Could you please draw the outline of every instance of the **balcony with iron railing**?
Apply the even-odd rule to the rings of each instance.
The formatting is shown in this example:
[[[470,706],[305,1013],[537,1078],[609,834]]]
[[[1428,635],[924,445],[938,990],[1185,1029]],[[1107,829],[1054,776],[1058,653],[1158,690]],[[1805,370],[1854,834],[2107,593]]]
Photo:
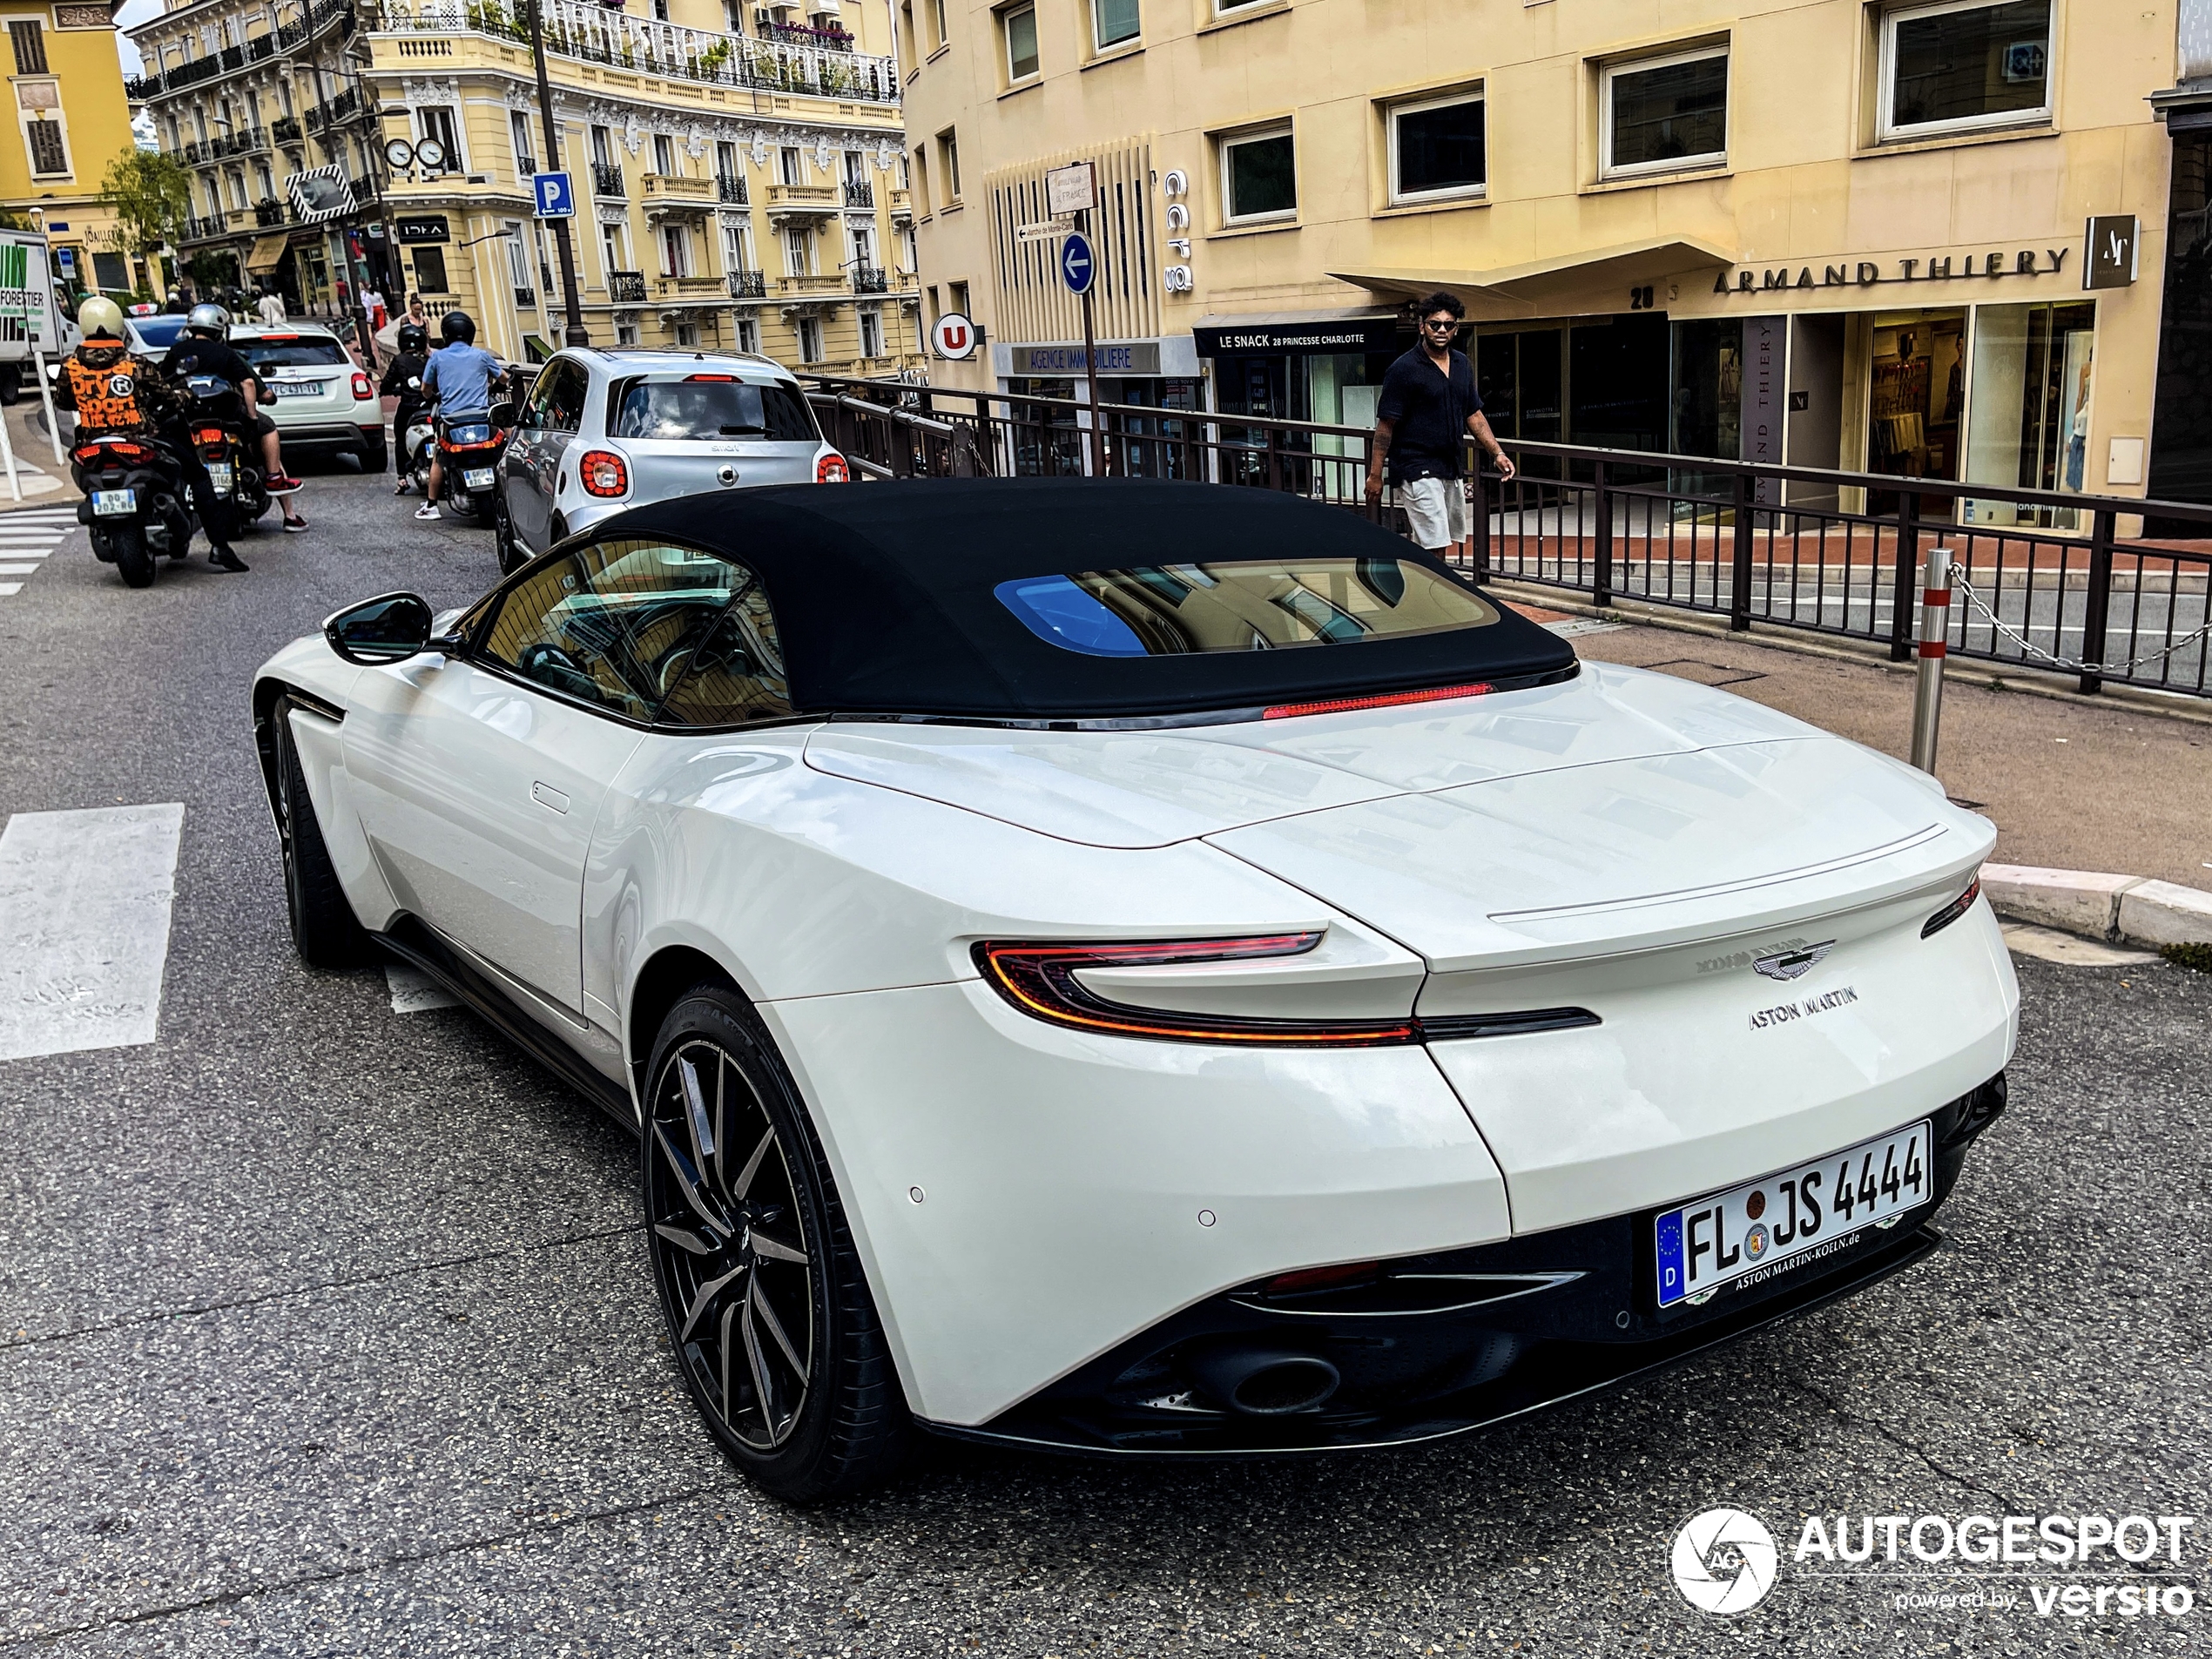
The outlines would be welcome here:
[[[744,175],[723,173],[717,176],[716,185],[718,200],[724,204],[742,206],[749,205],[749,192],[748,182]]]
[[[264,228],[281,226],[286,222],[287,212],[284,204],[273,199],[266,199],[255,205],[253,211],[256,226]]]
[[[300,142],[303,137],[301,123],[296,115],[280,116],[271,124],[270,130],[273,138],[278,144],[293,144]]]
[[[307,111],[306,120],[309,131],[321,132],[334,125],[341,125],[357,118],[362,111],[361,99],[355,90],[348,88],[324,103]]]
[[[311,43],[334,27],[341,37],[350,35],[354,25],[354,0],[320,0],[300,18],[282,24],[239,44],[225,45],[219,51],[158,71],[125,79],[125,89],[130,101],[143,102],[246,69]],[[142,49],[152,57],[158,49],[150,41]]]
[[[764,299],[766,293],[766,277],[761,270],[732,270],[725,274],[728,296],[733,299]]]
[[[584,0],[543,0],[541,14],[546,51],[553,55],[641,73],[774,93],[819,96],[846,101],[896,104],[899,79],[890,57],[852,51],[849,36],[804,29],[796,41],[789,25],[762,39],[698,29],[609,10]],[[502,0],[388,0],[375,13],[372,31],[403,37],[442,36],[472,31],[527,46],[529,37],[524,14]]]
[[[642,272],[617,270],[609,273],[609,292],[610,300],[620,305],[643,303],[646,298],[646,279]]]
[[[590,165],[595,193],[603,197],[621,198],[626,194],[623,173],[618,163],[594,161]]]
[[[844,206],[848,209],[873,209],[876,203],[872,183],[863,179],[846,179],[842,185]]]
[[[765,13],[756,13],[756,31],[761,39],[803,46],[816,46],[824,50],[851,52],[854,37],[850,32],[840,30],[827,30],[777,20]]]
[[[188,216],[182,223],[179,238],[179,243],[205,239],[226,234],[229,231],[231,215],[227,212],[219,212],[211,214]]]
[[[517,287],[513,291],[516,304],[520,308],[527,310],[536,308],[537,302],[536,291],[529,287]]]
[[[887,273],[881,267],[863,264],[856,264],[853,268],[853,287],[857,294],[881,294],[887,291]]]

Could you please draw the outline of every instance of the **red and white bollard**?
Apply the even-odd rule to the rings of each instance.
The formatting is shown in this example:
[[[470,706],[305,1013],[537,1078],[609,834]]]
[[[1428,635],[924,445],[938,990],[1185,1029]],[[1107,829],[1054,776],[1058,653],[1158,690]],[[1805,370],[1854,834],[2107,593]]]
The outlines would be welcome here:
[[[1925,567],[1910,764],[1934,776],[1951,600],[1950,552],[1939,544],[1928,551]]]

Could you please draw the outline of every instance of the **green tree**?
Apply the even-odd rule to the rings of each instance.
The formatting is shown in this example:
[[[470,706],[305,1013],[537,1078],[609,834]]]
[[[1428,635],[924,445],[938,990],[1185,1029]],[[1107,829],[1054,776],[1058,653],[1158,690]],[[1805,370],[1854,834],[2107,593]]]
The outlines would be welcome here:
[[[118,213],[118,237],[127,254],[145,259],[175,236],[191,211],[190,177],[184,166],[166,153],[134,148],[124,150],[111,161],[102,179],[101,194]]]

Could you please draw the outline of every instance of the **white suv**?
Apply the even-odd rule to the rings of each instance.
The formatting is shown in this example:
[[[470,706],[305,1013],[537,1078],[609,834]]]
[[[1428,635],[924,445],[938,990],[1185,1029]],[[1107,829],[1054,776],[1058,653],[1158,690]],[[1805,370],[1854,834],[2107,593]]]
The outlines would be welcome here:
[[[273,395],[262,407],[276,423],[287,457],[306,451],[342,451],[356,455],[365,473],[382,473],[388,465],[388,443],[381,400],[368,374],[357,367],[337,336],[323,327],[306,323],[233,326],[228,338]]]

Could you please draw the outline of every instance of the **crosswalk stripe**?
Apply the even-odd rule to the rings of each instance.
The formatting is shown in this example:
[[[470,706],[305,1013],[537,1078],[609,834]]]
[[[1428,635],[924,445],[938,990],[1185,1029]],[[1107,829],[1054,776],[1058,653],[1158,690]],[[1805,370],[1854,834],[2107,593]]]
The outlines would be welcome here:
[[[19,582],[0,582],[0,597],[11,597],[21,590],[23,584]]]
[[[152,1042],[157,1032],[184,806],[171,804],[16,813],[0,833],[0,1060]]]
[[[39,567],[36,564],[25,563],[0,563],[0,577],[26,576],[35,574]]]

